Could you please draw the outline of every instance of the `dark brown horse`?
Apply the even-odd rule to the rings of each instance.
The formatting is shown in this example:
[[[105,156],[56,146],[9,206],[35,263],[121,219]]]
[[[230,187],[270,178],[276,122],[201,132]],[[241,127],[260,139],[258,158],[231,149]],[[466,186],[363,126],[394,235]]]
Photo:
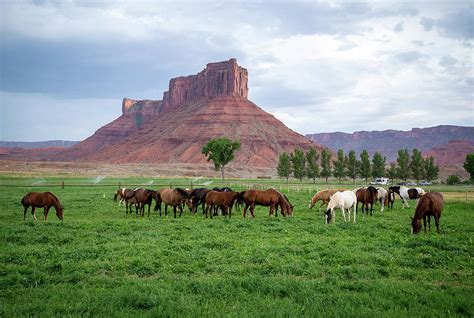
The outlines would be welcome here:
[[[432,215],[434,218],[438,233],[440,232],[439,225],[439,220],[444,207],[444,200],[442,194],[437,192],[430,192],[422,195],[416,207],[415,214],[413,218],[411,218],[412,222],[412,234],[416,234],[420,232],[421,228],[421,219],[423,219],[423,223],[425,234],[426,232],[426,222],[428,219],[428,226],[430,231],[430,219]]]
[[[272,216],[275,208],[279,203],[281,194],[274,189],[263,190],[259,190],[251,189],[252,190],[243,191],[239,197],[238,204],[245,203],[243,214],[244,218],[246,217],[246,213],[248,208],[250,208],[250,213],[253,219],[254,217],[254,213],[255,205],[269,206],[269,216]]]
[[[189,196],[189,200],[193,214],[195,214],[196,213],[199,206],[200,205],[201,205],[203,215],[205,212],[205,205],[206,201],[205,200],[206,196],[210,191],[209,189],[203,188],[197,188],[192,190]]]
[[[369,210],[369,203],[370,205],[370,215],[372,215],[373,210],[373,206],[376,201],[378,193],[377,189],[372,186],[368,186],[370,187],[358,189],[356,193],[357,201],[356,208],[356,212],[357,214],[358,204],[361,203],[362,205],[362,211],[364,211],[364,205],[366,210],[366,214],[368,214]]]
[[[24,208],[24,221],[26,218],[26,214],[27,210],[31,205],[32,209],[31,213],[32,213],[34,220],[36,220],[35,209],[43,207],[44,209],[44,221],[46,221],[49,210],[53,205],[55,209],[57,217],[61,220],[64,220],[64,215],[63,208],[60,203],[59,199],[51,192],[31,192],[22,197],[21,203]]]
[[[238,192],[231,192],[227,191],[223,192],[215,191],[211,191],[207,193],[205,200],[206,202],[206,218],[207,218],[210,210],[210,217],[213,217],[214,208],[221,208],[224,216],[229,215],[229,219],[231,216],[232,208],[239,194]]]
[[[167,217],[167,209],[168,205],[172,206],[174,211],[174,218],[176,218],[176,207],[180,210],[179,216],[181,217],[183,210],[183,204],[186,203],[190,204],[188,200],[189,196],[188,192],[180,188],[174,189],[161,189],[159,192],[162,202],[165,203],[165,214]],[[161,215],[161,208],[160,210],[160,217]]]
[[[395,192],[389,189],[387,192],[387,196],[386,196],[384,201],[384,205],[391,209],[393,209],[393,205],[395,200]]]
[[[138,210],[140,211],[141,216],[144,216],[145,205],[148,205],[148,217],[150,214],[150,208],[153,200],[155,200],[156,204],[155,209],[153,210],[157,211],[159,208],[161,212],[161,199],[160,194],[156,191],[148,189],[140,188],[135,190],[134,199],[138,206]]]

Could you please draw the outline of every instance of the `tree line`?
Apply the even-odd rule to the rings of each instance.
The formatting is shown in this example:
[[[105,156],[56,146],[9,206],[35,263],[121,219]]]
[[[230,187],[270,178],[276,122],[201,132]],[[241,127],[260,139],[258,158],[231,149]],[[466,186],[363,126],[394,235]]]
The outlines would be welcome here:
[[[314,148],[310,148],[306,153],[301,149],[297,148],[291,153],[282,153],[279,157],[277,171],[279,176],[288,180],[291,175],[301,182],[303,178],[307,178],[312,179],[314,183],[317,178],[324,178],[327,184],[329,177],[335,177],[340,181],[344,178],[351,178],[355,184],[356,178],[360,177],[367,183],[369,178],[387,177],[392,180],[397,178],[406,182],[408,178],[412,178],[418,181],[422,179],[429,181],[434,180],[438,178],[439,167],[434,164],[434,157],[423,158],[420,151],[415,148],[410,155],[407,149],[399,149],[396,163],[390,163],[389,167],[386,167],[386,157],[383,157],[381,153],[375,152],[370,160],[367,150],[363,150],[360,154],[358,159],[354,150],[351,150],[346,156],[341,148],[338,150],[336,159],[331,160],[332,154],[328,149],[324,149],[320,155]]]

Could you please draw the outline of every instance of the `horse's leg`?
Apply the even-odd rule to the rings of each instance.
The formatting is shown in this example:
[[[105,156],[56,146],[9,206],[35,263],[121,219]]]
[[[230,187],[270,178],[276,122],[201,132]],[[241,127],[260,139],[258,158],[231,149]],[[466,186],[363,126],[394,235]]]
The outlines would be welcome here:
[[[370,213],[371,217],[373,213],[373,204],[375,203],[370,203]]]
[[[437,228],[437,232],[440,233],[439,224],[439,216],[435,214],[434,216],[435,222]]]
[[[423,221],[424,231],[426,234],[426,216],[427,215],[423,216]]]
[[[249,206],[246,202],[245,205],[243,212],[243,216],[245,220],[246,217],[246,213]]]
[[[427,216],[428,222],[428,231],[431,232],[431,227],[430,223],[431,217],[430,215]]]
[[[353,204],[352,208],[353,212],[354,223],[356,223],[356,213],[357,215],[355,208]]]
[[[26,219],[26,215],[28,207],[27,205],[25,208],[24,206],[24,222]]]
[[[254,217],[254,211],[255,205],[253,202],[250,207],[250,212],[252,216],[253,219]]]
[[[183,212],[183,205],[181,205],[179,206],[180,212],[179,216],[180,218]]]
[[[31,212],[34,220],[36,221],[37,220],[35,211],[36,207],[32,206],[32,211]]]
[[[44,221],[47,221],[47,216],[49,211],[49,207],[48,206],[44,206]]]

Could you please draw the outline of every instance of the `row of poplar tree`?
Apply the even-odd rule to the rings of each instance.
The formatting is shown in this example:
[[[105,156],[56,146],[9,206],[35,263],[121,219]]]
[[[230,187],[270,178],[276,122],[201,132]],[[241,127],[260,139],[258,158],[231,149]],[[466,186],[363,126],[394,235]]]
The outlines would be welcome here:
[[[317,178],[325,178],[326,184],[330,176],[337,178],[340,182],[342,178],[351,178],[354,182],[357,177],[365,179],[366,183],[370,177],[377,178],[385,176],[392,180],[397,179],[407,181],[408,178],[412,178],[418,181],[422,179],[429,181],[437,179],[439,168],[434,163],[434,159],[432,156],[425,158],[422,157],[421,152],[417,149],[413,149],[411,156],[406,148],[398,151],[397,163],[391,163],[387,169],[386,164],[386,157],[383,157],[381,153],[375,151],[371,161],[367,150],[363,150],[360,154],[360,160],[357,159],[356,153],[353,149],[345,156],[343,149],[339,149],[335,160],[331,160],[332,155],[330,151],[325,148],[319,155],[313,147],[305,153],[300,149],[296,148],[291,154],[283,153],[279,156],[278,169],[278,175],[287,179],[292,175],[301,181],[306,177],[313,180],[314,183]]]

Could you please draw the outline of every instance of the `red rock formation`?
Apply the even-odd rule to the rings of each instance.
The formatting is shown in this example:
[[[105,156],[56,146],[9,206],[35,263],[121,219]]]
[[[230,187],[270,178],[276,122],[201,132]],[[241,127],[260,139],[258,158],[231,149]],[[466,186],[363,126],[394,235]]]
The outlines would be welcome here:
[[[206,158],[201,153],[202,146],[213,138],[224,137],[241,141],[241,148],[236,155],[235,164],[242,166],[249,165],[253,167],[275,167],[280,154],[284,151],[290,152],[296,147],[307,150],[312,147],[322,150],[321,146],[314,144],[303,136],[291,130],[273,116],[267,113],[247,99],[248,93],[248,75],[247,70],[239,66],[234,58],[225,62],[209,63],[205,69],[196,75],[175,78],[170,80],[169,91],[164,93],[162,101],[141,100],[137,101],[125,98],[122,104],[122,116],[96,131],[93,136],[55,156],[55,160],[69,161],[73,160],[121,163],[206,163]]]

